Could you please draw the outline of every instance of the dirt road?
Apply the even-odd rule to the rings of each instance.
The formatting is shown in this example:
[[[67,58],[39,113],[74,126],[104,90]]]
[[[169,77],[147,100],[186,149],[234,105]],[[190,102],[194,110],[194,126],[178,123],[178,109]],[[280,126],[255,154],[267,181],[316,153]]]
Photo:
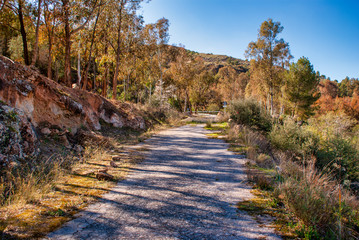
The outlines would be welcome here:
[[[250,192],[250,188],[245,182],[244,164],[245,160],[227,150],[227,144],[220,140],[207,138],[205,134],[209,132],[201,126],[189,125],[165,131],[150,139],[146,144],[150,149],[145,161],[138,165],[128,177],[98,202],[90,206],[84,211],[78,214],[77,218],[67,223],[60,229],[48,235],[48,239],[183,239],[281,239],[273,233],[273,229],[259,224],[250,216],[244,213],[239,213],[235,206],[238,201],[249,199],[253,197]]]

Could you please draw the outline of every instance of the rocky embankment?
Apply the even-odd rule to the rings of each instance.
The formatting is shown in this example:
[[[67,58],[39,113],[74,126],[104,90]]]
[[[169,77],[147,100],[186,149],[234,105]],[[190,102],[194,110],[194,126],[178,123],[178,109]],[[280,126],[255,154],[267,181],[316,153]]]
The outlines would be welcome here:
[[[39,72],[31,68],[12,61],[6,57],[0,56],[0,145],[0,164],[8,166],[14,164],[20,159],[36,156],[38,153],[37,142],[38,136],[55,134],[62,137],[67,146],[66,137],[70,132],[73,137],[78,133],[80,129],[101,130],[102,124],[111,125],[117,128],[129,128],[137,130],[144,130],[146,127],[146,122],[137,109],[130,105],[108,100],[98,95],[79,89],[68,88],[53,81],[40,74]]]

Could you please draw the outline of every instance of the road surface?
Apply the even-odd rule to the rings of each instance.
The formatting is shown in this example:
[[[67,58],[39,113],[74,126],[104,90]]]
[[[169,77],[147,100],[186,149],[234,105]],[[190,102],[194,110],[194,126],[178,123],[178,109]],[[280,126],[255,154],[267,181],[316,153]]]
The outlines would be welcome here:
[[[210,132],[199,125],[187,125],[179,128],[167,130],[146,141],[150,150],[145,160],[136,166],[128,177],[96,203],[88,207],[77,215],[75,219],[67,223],[60,229],[48,235],[47,239],[81,239],[86,240],[97,239],[281,239],[274,233],[274,229],[260,224],[244,212],[238,212],[235,206],[237,202],[252,198],[251,189],[245,182],[246,178],[244,167],[245,160],[239,156],[227,151],[228,145],[221,140],[215,139],[208,139],[205,134]]]

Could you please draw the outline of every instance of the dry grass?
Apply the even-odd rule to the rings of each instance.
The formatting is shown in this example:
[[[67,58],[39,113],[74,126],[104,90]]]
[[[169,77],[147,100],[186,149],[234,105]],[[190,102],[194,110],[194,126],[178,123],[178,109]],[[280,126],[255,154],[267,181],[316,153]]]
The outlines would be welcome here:
[[[253,216],[260,226],[264,224],[267,228],[268,227],[274,228],[276,233],[280,235],[284,239],[298,239],[298,236],[296,232],[298,230],[297,221],[293,220],[293,216],[289,216],[288,213],[281,203],[276,200],[269,192],[268,192],[255,189],[250,192],[256,197],[252,199],[245,201],[238,202],[236,206],[239,211],[243,211],[252,216]],[[264,222],[263,217],[266,217]]]
[[[77,157],[73,157],[78,162],[70,164],[72,169],[64,169],[63,162],[73,162],[73,158],[59,161],[59,159],[49,159],[49,162],[44,162],[44,166],[51,162],[57,162],[60,164],[51,164],[51,171],[40,171],[36,174],[31,174],[24,178],[18,176],[14,181],[17,186],[11,196],[0,209],[0,232],[3,231],[3,239],[9,238],[24,239],[41,237],[45,234],[57,228],[67,221],[71,219],[73,215],[86,206],[100,198],[105,193],[115,186],[117,181],[124,179],[133,166],[144,158],[141,152],[147,149],[125,150],[115,139],[105,138],[99,143],[88,143],[83,156],[80,161]],[[95,176],[97,171],[108,167],[108,173],[114,176],[114,181],[99,181]],[[121,156],[121,160],[116,163],[118,167],[114,168],[109,165],[113,155]]]
[[[347,191],[341,188],[339,184],[330,176],[326,174],[320,173],[312,166],[303,169],[294,163],[290,164],[286,163],[283,167],[285,179],[283,183],[279,185],[277,191],[283,199],[289,210],[295,214],[302,223],[303,233],[307,234],[309,238],[315,238],[319,236],[323,236],[327,239],[356,239],[359,237],[358,233],[359,221],[359,211],[358,213],[359,202]]]

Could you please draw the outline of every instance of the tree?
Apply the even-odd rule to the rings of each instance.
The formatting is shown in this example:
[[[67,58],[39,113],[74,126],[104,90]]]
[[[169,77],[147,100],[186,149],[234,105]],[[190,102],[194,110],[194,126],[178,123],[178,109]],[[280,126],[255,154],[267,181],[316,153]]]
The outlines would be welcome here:
[[[33,54],[31,64],[33,67],[38,59],[38,55],[39,47],[38,48],[39,40],[39,32],[41,16],[41,10],[42,0],[38,0],[37,15],[36,27],[35,34],[35,41]]]
[[[158,61],[160,72],[159,84],[160,86],[160,102],[162,106],[162,101],[163,81],[163,53],[165,45],[166,44],[168,43],[169,37],[169,23],[168,19],[164,18],[160,18],[156,23],[157,41],[157,49]]]
[[[27,34],[25,26],[26,25],[25,20],[26,16],[24,16],[24,15],[27,10],[26,2],[24,2],[24,0],[10,0],[4,3],[17,17],[20,25],[20,29],[15,28],[13,29],[19,30],[22,38],[23,50],[23,54],[24,62],[27,66],[28,65],[30,64],[29,55],[28,45]]]
[[[181,97],[184,101],[183,108],[184,113],[189,105],[189,101],[190,87],[192,85],[195,74],[194,66],[194,62],[190,56],[188,54],[184,48],[181,48],[175,62],[172,62],[170,67],[170,71],[173,81],[173,83],[177,89],[178,95],[177,93],[177,97]]]
[[[292,57],[289,50],[289,44],[282,39],[278,39],[278,34],[282,32],[283,28],[279,22],[275,22],[271,19],[263,22],[259,30],[258,38],[256,42],[250,42],[246,51],[246,57],[254,59],[251,62],[251,78],[258,77],[260,81],[266,89],[266,92],[269,96],[271,116],[274,114],[274,95],[280,92],[280,88],[282,80],[281,77],[281,73],[285,67],[289,64],[289,61]]]
[[[63,24],[64,30],[64,36],[63,40],[65,47],[65,53],[64,80],[66,85],[69,86],[72,84],[71,75],[71,52],[72,38],[74,34],[75,34],[85,27],[85,25],[89,22],[92,17],[93,12],[98,8],[97,0],[89,0],[91,1],[83,0],[61,0],[61,20]]]
[[[313,110],[312,106],[314,102],[318,100],[320,96],[320,94],[318,90],[319,80],[309,60],[305,57],[301,57],[297,62],[290,65],[290,69],[286,76],[287,76],[285,85],[283,89],[283,94],[286,100],[289,102],[292,109],[292,116],[297,116],[301,119],[304,119],[308,117],[313,114]]]

